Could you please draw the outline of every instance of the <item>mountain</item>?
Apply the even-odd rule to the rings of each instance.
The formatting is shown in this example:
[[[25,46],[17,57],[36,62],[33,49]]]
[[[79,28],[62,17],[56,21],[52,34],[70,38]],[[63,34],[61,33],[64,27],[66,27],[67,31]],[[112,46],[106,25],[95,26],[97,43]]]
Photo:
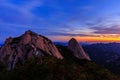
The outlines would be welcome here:
[[[35,57],[37,58],[27,60],[24,65],[19,65],[14,69],[10,71],[5,70],[5,69],[1,64],[0,69],[0,80],[120,80],[119,76],[117,76],[113,74],[109,71],[103,67],[100,66],[91,61],[80,59],[76,58],[68,48],[63,46],[57,46],[58,49],[62,55],[63,55],[64,59],[58,59],[55,57],[50,55],[39,57]],[[41,60],[42,57],[42,63],[40,62]]]
[[[55,46],[56,45],[68,46],[68,42],[54,42]],[[83,42],[78,43],[83,46],[84,45],[90,45],[92,43]]]
[[[22,35],[18,37],[14,38],[11,38],[11,37],[6,40],[4,45],[1,47],[0,52],[0,61],[5,63],[5,65],[6,63],[9,69],[13,69],[18,62],[21,62],[22,64],[28,59],[32,58],[32,59],[36,57],[37,56],[43,55],[43,53],[48,53],[46,54],[52,55],[59,59],[63,59],[62,55],[60,53],[56,47],[52,42],[52,41],[45,37],[41,35],[37,35],[39,34],[33,32],[29,30],[30,31],[27,31]]]
[[[92,45],[97,47],[98,48],[102,49],[104,51],[111,51],[120,55],[120,43],[99,43],[95,44],[92,44]]]
[[[80,59],[85,59],[90,60],[89,56],[86,54],[82,47],[77,41],[77,40],[73,38],[69,40],[68,45],[68,49],[72,51],[75,57],[79,58]]]
[[[120,52],[119,54],[120,47],[120,43],[105,43],[107,44],[103,43],[98,43],[94,44],[83,46],[84,49],[89,55],[93,62],[94,61],[96,63],[105,67],[114,73],[120,75],[120,54],[119,56]]]

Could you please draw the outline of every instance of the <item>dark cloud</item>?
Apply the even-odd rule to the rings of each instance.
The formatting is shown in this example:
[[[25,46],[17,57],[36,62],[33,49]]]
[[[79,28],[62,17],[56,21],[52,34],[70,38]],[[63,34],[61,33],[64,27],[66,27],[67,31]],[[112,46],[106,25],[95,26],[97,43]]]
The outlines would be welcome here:
[[[85,36],[94,37],[100,37],[100,35],[96,35],[88,34],[79,34],[71,33],[59,32],[53,32],[47,35],[59,36],[82,36],[80,37],[84,36],[85,38]]]
[[[110,27],[103,26],[91,27],[91,29],[95,30],[94,33],[99,34],[120,34],[120,25],[114,25]]]

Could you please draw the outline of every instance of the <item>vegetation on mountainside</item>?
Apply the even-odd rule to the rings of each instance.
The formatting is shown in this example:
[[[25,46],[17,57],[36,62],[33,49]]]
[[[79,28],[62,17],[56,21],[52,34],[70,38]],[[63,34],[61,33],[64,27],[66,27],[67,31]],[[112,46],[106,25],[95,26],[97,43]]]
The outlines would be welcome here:
[[[64,47],[60,46],[58,48],[62,54],[65,58],[66,59],[60,60],[52,56],[47,55],[45,56],[38,57],[35,59],[28,60],[24,65],[18,64],[18,65],[14,70],[8,71],[5,68],[5,66],[1,66],[4,64],[1,64],[0,69],[0,80],[120,80],[120,78],[119,78],[107,70],[102,67],[97,65],[93,62],[89,61],[76,59],[76,58],[72,56],[71,52]]]

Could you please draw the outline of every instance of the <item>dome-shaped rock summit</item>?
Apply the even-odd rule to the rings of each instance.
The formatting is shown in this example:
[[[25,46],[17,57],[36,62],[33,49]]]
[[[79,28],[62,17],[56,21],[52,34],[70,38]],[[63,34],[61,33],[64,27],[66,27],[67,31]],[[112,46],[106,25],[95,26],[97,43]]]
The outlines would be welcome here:
[[[90,60],[90,56],[89,58],[88,54],[86,54],[82,47],[77,41],[76,39],[72,38],[71,40],[70,38],[68,45],[68,49],[72,51],[74,56],[80,59],[83,59]]]

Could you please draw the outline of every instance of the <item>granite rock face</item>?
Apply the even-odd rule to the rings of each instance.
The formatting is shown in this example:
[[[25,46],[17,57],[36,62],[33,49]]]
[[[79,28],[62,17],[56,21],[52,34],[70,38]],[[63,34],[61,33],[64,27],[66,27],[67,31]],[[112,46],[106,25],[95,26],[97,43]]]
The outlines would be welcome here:
[[[89,58],[88,54],[86,54],[82,47],[77,41],[77,40],[73,38],[69,41],[68,45],[68,49],[72,51],[74,56],[80,59],[83,59],[90,60],[90,56]]]
[[[11,37],[7,39],[6,38],[5,44],[1,47],[0,52],[0,61],[6,64],[7,64],[8,68],[9,69],[13,69],[19,61],[20,62],[24,64],[24,62],[28,59],[32,58],[33,60],[36,56],[40,55],[44,54],[42,53],[44,52],[50,55],[54,56],[59,59],[63,59],[62,55],[60,53],[56,47],[52,42],[52,41],[45,37],[41,35],[37,35],[39,34],[33,32],[29,30],[30,31],[27,31],[22,35],[20,37],[12,38]]]

